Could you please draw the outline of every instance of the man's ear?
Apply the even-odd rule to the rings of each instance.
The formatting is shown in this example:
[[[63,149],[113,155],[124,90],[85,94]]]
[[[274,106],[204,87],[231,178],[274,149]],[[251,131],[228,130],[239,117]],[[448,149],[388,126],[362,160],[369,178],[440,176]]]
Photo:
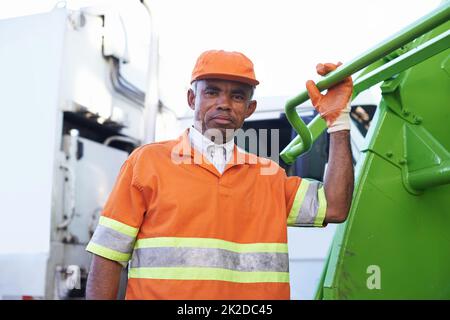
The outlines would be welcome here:
[[[191,89],[189,89],[187,93],[187,100],[189,107],[193,110],[195,110],[195,94],[193,90]]]
[[[245,115],[245,119],[249,117],[253,114],[255,110],[257,105],[257,101],[255,100],[251,100],[248,105],[247,110]]]

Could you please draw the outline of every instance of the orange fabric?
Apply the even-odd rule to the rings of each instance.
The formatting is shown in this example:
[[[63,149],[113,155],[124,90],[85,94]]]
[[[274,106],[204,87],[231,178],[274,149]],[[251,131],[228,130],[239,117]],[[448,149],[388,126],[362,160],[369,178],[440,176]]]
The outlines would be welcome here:
[[[341,112],[346,106],[351,97],[353,88],[352,77],[346,77],[344,80],[328,89],[327,94],[322,95],[312,80],[306,81],[306,86],[308,93],[315,108],[326,121],[329,128],[339,116]],[[343,63],[338,62],[338,64],[327,63],[323,64],[318,64],[316,67],[317,73],[324,76],[335,69]]]
[[[209,78],[213,78],[237,81],[249,84],[249,85],[254,86],[258,85],[259,81],[256,80],[253,63],[250,59],[243,54],[238,52],[229,52],[221,50],[210,50],[201,54],[198,59],[192,73],[191,83],[194,81]]]
[[[162,300],[166,299],[177,300],[211,300],[215,299],[226,300],[284,300],[289,299],[289,283],[237,283],[221,281],[213,281],[191,280],[187,283],[183,280],[167,280],[139,279],[129,278],[128,283],[126,299],[142,299],[141,297],[148,299]]]
[[[269,160],[242,153],[235,148],[234,159],[244,158],[244,162],[240,164],[229,163],[222,175],[189,144],[188,130],[179,139],[146,145],[134,151],[122,168],[113,191],[105,207],[103,215],[140,229],[136,239],[159,237],[185,237],[212,238],[241,243],[287,243],[287,229],[286,220],[292,205],[301,180],[299,177],[286,177],[285,171]],[[290,299],[289,283],[234,283],[225,281],[129,279],[126,299]],[[275,165],[276,169],[273,175],[260,175],[261,168]],[[197,157],[204,162],[200,164],[179,163],[175,165],[173,161],[191,161]]]

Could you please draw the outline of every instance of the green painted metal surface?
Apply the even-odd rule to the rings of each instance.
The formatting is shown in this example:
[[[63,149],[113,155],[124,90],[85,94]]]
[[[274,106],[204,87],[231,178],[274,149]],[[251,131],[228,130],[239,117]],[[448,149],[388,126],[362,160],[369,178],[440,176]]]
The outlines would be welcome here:
[[[450,299],[450,110],[450,77],[449,70],[450,46],[447,41],[445,50],[418,63],[381,84],[383,97],[366,138],[367,145],[356,167],[356,182],[353,202],[348,220],[338,228],[316,297],[320,299]],[[409,45],[404,51],[412,50],[439,35],[444,35],[450,28],[449,21]]]

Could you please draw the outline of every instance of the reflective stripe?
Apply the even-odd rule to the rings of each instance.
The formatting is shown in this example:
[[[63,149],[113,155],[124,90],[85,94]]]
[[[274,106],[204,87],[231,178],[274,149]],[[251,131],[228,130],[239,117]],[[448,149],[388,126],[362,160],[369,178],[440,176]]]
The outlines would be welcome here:
[[[289,273],[285,272],[246,272],[215,268],[130,268],[129,273],[129,278],[163,279],[178,280],[211,280],[226,281],[244,283],[271,282],[289,282]]]
[[[287,243],[253,243],[245,244],[210,238],[159,237],[155,238],[139,239],[136,243],[129,273],[129,277],[134,278],[191,280],[215,280],[237,282],[289,282],[288,270],[289,266]]]
[[[119,252],[128,254],[132,252],[135,238],[124,234],[105,226],[99,224],[97,227],[91,240],[91,242],[102,246]]]
[[[128,225],[113,219],[103,216],[101,216],[99,220],[99,225],[101,225],[112,229],[125,235],[127,235],[131,237],[136,237],[140,229],[132,227]]]
[[[248,244],[232,242],[219,239],[207,238],[170,237],[160,237],[156,238],[138,239],[135,245],[135,249],[143,248],[162,247],[185,247],[208,248],[222,249],[240,253],[249,252],[272,252],[287,253],[288,251],[287,243],[248,243]]]
[[[199,267],[218,268],[239,271],[249,271],[253,272],[258,271],[288,272],[289,268],[288,253],[238,253],[223,249],[207,248],[194,248],[160,247],[158,248],[152,248],[136,249],[133,254],[131,265],[132,268],[152,267]]]
[[[296,194],[296,198],[290,214],[288,218],[288,225],[293,226],[312,226],[321,227],[325,218],[326,208],[326,199],[322,183],[314,180],[310,181],[306,180],[301,181],[308,181],[306,190],[301,190],[300,187]],[[297,217],[292,210],[298,210]]]
[[[130,260],[136,236],[139,230],[115,220],[107,217],[101,216],[97,227],[92,238],[87,247],[86,250],[93,253],[109,259],[121,262],[126,262]]]
[[[295,223],[299,214],[300,208],[304,199],[305,199],[305,195],[308,189],[310,183],[307,179],[302,179],[300,185],[298,189],[291,209],[287,220],[287,224],[290,226],[295,226]]]
[[[91,242],[87,246],[86,250],[97,255],[104,257],[111,260],[117,261],[121,261],[125,262],[129,261],[131,255],[119,252]]]
[[[314,226],[318,227],[322,227],[325,219],[327,204],[324,190],[323,186],[319,188],[318,193],[319,201],[319,205],[318,212],[316,218],[314,222]]]
[[[296,221],[296,225],[313,225],[318,212],[319,202],[318,196],[319,182],[317,181],[311,181],[302,204],[300,208],[300,211]]]

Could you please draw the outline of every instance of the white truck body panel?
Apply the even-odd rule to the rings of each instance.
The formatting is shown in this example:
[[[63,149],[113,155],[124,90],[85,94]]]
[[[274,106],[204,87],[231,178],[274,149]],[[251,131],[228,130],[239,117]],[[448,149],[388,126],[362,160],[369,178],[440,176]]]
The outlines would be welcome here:
[[[0,299],[20,299],[26,296],[51,299],[67,298],[68,288],[64,287],[66,271],[76,269],[84,276],[89,267],[90,255],[85,249],[122,164],[128,156],[128,152],[78,136],[75,129],[72,141],[68,134],[63,132],[65,112],[76,113],[81,108],[99,116],[99,123],[107,118],[125,125],[120,134],[134,141],[144,141],[144,106],[128,100],[116,92],[112,86],[110,77],[111,67],[102,53],[102,46],[104,29],[101,14],[93,11],[73,11],[60,7],[50,12],[0,21],[0,103],[3,122],[0,131],[3,152],[0,158],[0,284]],[[135,85],[141,89],[146,87],[147,63],[135,65],[130,63],[122,69]],[[132,57],[148,55],[148,40],[140,45],[142,52]],[[136,1],[140,11],[139,17],[149,18],[143,6]],[[138,33],[140,37],[148,37],[148,28]],[[68,153],[71,143],[77,155]],[[108,33],[110,44],[115,33]],[[148,27],[147,20],[140,27]],[[139,27],[139,20],[135,21],[135,26]]]
[[[58,147],[58,126],[60,122],[58,111],[61,67],[64,45],[64,29],[54,27],[65,23],[66,16],[64,10],[57,10],[45,15],[45,20],[40,15],[0,21],[0,68],[2,74],[9,77],[0,76],[1,104],[1,113],[4,120],[0,129],[2,149],[6,151],[0,158],[1,181],[0,186],[1,193],[0,210],[1,219],[0,230],[0,295],[25,295],[44,296],[46,260],[49,254],[52,204],[52,188],[54,176],[55,152]],[[26,33],[33,29],[33,37]],[[18,279],[21,283],[12,283],[14,279]]]

